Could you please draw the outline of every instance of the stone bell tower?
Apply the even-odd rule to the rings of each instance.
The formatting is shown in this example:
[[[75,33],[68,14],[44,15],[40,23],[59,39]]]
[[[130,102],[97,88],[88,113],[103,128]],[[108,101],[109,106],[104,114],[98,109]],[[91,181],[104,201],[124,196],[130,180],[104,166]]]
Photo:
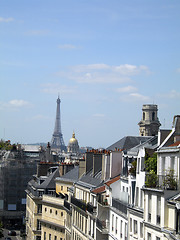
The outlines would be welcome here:
[[[158,109],[157,105],[153,104],[144,104],[142,108],[142,120],[138,123],[139,127],[139,130],[140,136],[154,136],[158,134],[159,127],[161,126],[157,115]]]

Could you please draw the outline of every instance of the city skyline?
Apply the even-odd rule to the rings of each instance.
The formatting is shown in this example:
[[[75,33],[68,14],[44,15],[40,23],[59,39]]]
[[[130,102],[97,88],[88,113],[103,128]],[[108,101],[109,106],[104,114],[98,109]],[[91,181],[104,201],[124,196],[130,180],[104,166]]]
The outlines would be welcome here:
[[[139,0],[126,2],[117,0],[111,2],[94,0],[89,2],[83,1],[52,1],[37,1],[33,0],[28,3],[22,0],[12,1],[7,0],[0,3],[0,30],[1,36],[0,53],[0,77],[1,81],[0,96],[0,138],[7,140],[10,139],[12,143],[24,143],[51,142],[56,114],[56,101],[59,93],[61,100],[61,126],[64,139],[66,146],[74,130],[80,146],[107,147],[121,138],[128,135],[134,136],[139,134],[138,122],[142,119],[142,104],[158,104],[158,116],[161,123],[161,128],[171,129],[174,115],[179,115],[180,85],[180,50],[179,46],[180,38],[179,26],[180,20],[179,14],[180,4],[178,0],[172,2],[168,1],[146,1]]]

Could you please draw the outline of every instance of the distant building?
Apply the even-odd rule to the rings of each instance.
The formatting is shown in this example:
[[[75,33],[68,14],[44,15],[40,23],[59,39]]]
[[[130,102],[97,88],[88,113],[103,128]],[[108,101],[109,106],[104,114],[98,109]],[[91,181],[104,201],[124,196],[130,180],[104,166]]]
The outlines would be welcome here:
[[[23,223],[25,217],[26,203],[26,195],[25,191],[28,182],[31,178],[33,174],[35,174],[37,166],[37,162],[39,162],[41,157],[40,158],[41,152],[39,151],[31,151],[29,147],[28,153],[24,151],[19,145],[18,149],[10,151],[5,151],[0,160],[0,220],[3,222],[4,226],[14,226],[15,224],[20,227]]]
[[[55,123],[54,132],[52,136],[51,145],[52,150],[56,152],[63,152],[67,150],[64,142],[63,135],[61,130],[61,126],[60,111],[60,101],[61,103],[59,96],[57,100],[56,118]]]
[[[161,125],[158,118],[157,114],[158,110],[157,105],[153,104],[145,104],[142,109],[143,113],[142,114],[142,120],[138,123],[139,127],[139,130],[140,136],[154,136],[158,134],[159,127],[161,126]]]
[[[79,153],[79,146],[78,141],[75,137],[75,133],[73,131],[72,137],[69,141],[68,147],[67,148],[67,152],[70,153],[76,153],[74,154]]]

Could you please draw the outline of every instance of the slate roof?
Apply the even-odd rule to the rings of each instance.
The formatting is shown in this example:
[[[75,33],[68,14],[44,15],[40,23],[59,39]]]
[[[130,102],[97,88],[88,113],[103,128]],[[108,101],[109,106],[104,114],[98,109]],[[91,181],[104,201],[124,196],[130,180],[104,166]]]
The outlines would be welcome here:
[[[151,138],[153,137],[149,136],[151,137],[147,136],[126,136],[124,137],[110,146],[106,148],[108,149],[106,150],[110,150],[115,151],[116,149],[127,150],[136,146],[150,139]]]
[[[57,169],[52,173],[47,176],[45,176],[38,178],[30,180],[28,184],[32,186],[37,189],[55,189],[55,178],[59,177],[59,167],[57,167]],[[39,183],[39,180],[45,180],[41,183]]]
[[[59,171],[59,167],[57,167],[57,168],[53,173],[49,175],[45,181],[40,185],[40,188],[53,189],[55,189],[56,185],[55,184],[55,178],[59,177],[60,176]]]
[[[75,166],[74,168],[62,176],[61,177],[57,177],[56,179],[57,181],[61,181],[68,182],[66,181],[70,182],[74,182],[78,180],[79,176],[79,166]]]
[[[127,155],[137,156],[138,154],[138,150],[139,152],[140,147],[144,147],[148,149],[156,149],[158,146],[158,136],[153,136],[151,137],[146,141],[142,143],[141,143],[136,146],[132,148],[127,151]]]
[[[101,177],[102,173],[101,171],[94,175],[93,174],[93,170],[90,171],[82,176],[79,180],[79,181],[76,182],[76,184],[90,189],[94,188],[98,186],[102,183]]]

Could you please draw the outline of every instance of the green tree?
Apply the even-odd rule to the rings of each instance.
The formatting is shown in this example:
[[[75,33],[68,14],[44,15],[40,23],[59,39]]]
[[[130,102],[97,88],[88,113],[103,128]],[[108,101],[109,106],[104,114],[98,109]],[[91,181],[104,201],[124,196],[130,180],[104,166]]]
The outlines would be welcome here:
[[[153,171],[155,170],[150,170],[150,172],[146,174],[146,178],[145,185],[146,187],[153,188],[157,187],[157,183],[158,179],[157,174]]]
[[[145,159],[145,168],[146,172],[150,172],[152,169],[154,173],[157,174],[157,153],[153,153],[153,155],[151,156],[147,153],[146,152]]]
[[[170,169],[166,175],[164,181],[164,185],[166,189],[176,190],[177,188],[177,181],[174,175],[174,170],[172,169]]]
[[[137,162],[135,159],[131,164],[131,168],[129,170],[129,174],[130,174],[134,176],[136,175],[136,170]]]

